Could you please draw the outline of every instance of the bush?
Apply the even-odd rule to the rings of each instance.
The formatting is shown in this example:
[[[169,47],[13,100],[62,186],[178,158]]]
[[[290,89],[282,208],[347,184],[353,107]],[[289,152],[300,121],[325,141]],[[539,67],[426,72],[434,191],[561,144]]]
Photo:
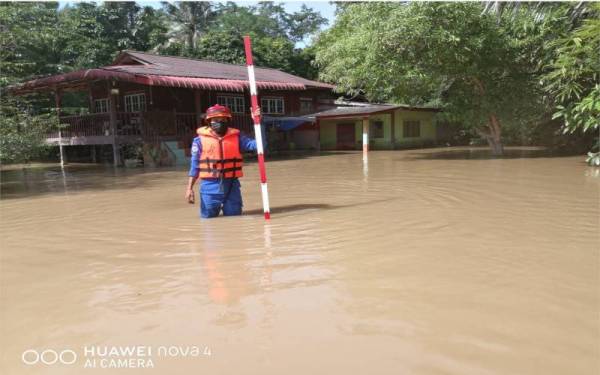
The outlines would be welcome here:
[[[55,113],[40,115],[35,115],[27,104],[20,103],[13,98],[3,96],[0,102],[0,161],[3,163],[12,163],[27,162],[48,152],[49,147],[45,142],[45,136],[48,130],[54,128],[58,128],[58,121]]]

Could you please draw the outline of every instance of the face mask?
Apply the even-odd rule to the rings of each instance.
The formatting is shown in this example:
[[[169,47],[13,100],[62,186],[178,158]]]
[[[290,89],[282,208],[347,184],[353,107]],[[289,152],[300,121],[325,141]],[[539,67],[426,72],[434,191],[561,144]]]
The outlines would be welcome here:
[[[210,126],[213,131],[220,136],[224,136],[226,133],[228,128],[228,124],[225,122],[219,121],[215,121],[210,123]]]

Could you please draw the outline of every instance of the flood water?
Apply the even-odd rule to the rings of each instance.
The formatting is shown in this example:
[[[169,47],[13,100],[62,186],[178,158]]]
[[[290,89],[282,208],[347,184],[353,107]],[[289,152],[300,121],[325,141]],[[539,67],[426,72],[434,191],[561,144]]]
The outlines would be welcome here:
[[[109,167],[67,167],[63,175],[58,168],[3,172],[0,233],[2,240],[0,283],[2,374],[532,374],[599,374],[600,366],[600,172],[584,164],[583,157],[552,157],[512,150],[506,159],[488,159],[483,150],[372,151],[365,166],[360,152],[336,153],[273,161],[267,164],[272,211],[272,221],[263,221],[256,163],[247,165],[242,179],[245,216],[200,220],[197,207],[183,202],[187,173],[186,169],[116,170]],[[24,364],[22,356],[28,350],[72,350],[77,356],[75,364]],[[150,347],[146,355],[102,355],[105,348]],[[107,359],[132,359],[153,368],[108,368]],[[28,351],[24,361],[33,362],[36,354]],[[158,353],[159,348],[173,348],[170,353]]]

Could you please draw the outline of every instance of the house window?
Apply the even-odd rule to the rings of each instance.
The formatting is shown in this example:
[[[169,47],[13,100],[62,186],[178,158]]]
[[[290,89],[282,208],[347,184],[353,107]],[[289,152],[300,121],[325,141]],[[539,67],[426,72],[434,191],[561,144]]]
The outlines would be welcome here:
[[[375,120],[370,122],[370,138],[384,138],[384,126],[383,121],[379,120]]]
[[[109,100],[106,98],[102,99],[96,99],[94,102],[94,112],[97,113],[107,113],[109,108]]]
[[[309,113],[313,111],[313,104],[312,99],[308,98],[301,98],[300,101],[300,111],[303,113]]]
[[[217,96],[217,100],[218,104],[229,107],[232,113],[245,113],[245,98],[242,96]]]
[[[284,109],[283,98],[261,98],[261,109],[262,113],[267,114],[284,114]]]
[[[420,137],[420,121],[404,121],[403,124],[403,133],[405,138],[416,138]]]
[[[141,112],[145,111],[146,105],[145,100],[145,96],[144,92],[139,94],[124,95],[125,104],[125,108],[126,112]]]

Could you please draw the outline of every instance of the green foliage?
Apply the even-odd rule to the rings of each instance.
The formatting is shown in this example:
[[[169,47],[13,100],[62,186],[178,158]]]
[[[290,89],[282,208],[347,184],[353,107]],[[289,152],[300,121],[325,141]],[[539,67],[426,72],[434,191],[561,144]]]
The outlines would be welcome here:
[[[194,55],[199,58],[216,61],[235,64],[245,64],[245,59],[243,39],[238,35],[216,30],[207,32],[199,41]]]
[[[202,58],[234,63],[243,63],[243,47],[242,36],[252,34],[257,64],[301,74],[315,74],[310,65],[312,55],[294,47],[295,43],[318,31],[327,21],[311,9],[303,6],[299,12],[287,13],[282,6],[269,2],[262,2],[255,6],[245,7],[230,3],[222,5],[206,2],[185,2],[163,3],[163,9],[157,10],[150,7],[141,7],[133,2],[78,3],[58,10],[58,3],[4,3],[0,4],[1,49],[0,53],[1,87],[36,76],[54,74],[109,64],[119,51],[126,49],[145,51],[156,51],[165,54]]]
[[[250,6],[248,7],[240,6],[232,2],[225,3],[217,8],[218,16],[213,26],[220,30],[224,30],[239,35],[251,34],[256,37],[284,38],[293,43],[303,40],[306,36],[314,34],[323,25],[328,21],[318,13],[302,4],[300,11],[292,13],[287,13],[282,5],[271,2],[261,2],[256,6]]]
[[[588,152],[587,156],[586,161],[590,166],[595,166],[600,167],[600,152],[596,153]]]
[[[252,36],[254,58],[257,66],[269,67],[283,70],[295,74],[305,76],[309,75],[314,77],[314,68],[310,67],[311,59],[315,55],[294,47],[295,43],[318,31],[321,25],[326,23],[325,19],[311,9],[303,6],[299,12],[287,13],[282,5],[277,5],[270,2],[262,2],[255,6],[245,7],[229,2],[215,9],[217,15],[206,32],[199,38],[196,49],[188,56],[230,63],[243,64],[245,60],[243,41],[243,36],[248,35]]]
[[[57,3],[13,3],[1,2],[0,7],[1,43],[0,54],[0,69],[2,73],[0,80],[0,87],[4,87],[26,77],[36,74],[49,74],[59,72],[65,67],[61,62],[61,52],[58,46],[57,26],[58,22]]]
[[[169,43],[176,43],[183,46],[191,55],[196,48],[196,42],[199,35],[208,29],[215,18],[216,14],[212,3],[203,1],[193,2],[178,2],[172,3],[162,2],[163,8],[167,15],[170,22]]]
[[[84,68],[96,67],[109,64],[118,52],[123,49],[148,50],[166,41],[166,16],[150,7],[141,8],[134,3],[126,2],[106,2],[100,6],[90,3],[81,3],[58,10],[58,3],[0,3],[1,38],[2,44],[0,67],[3,73],[1,87],[29,77],[61,73]]]
[[[296,50],[290,61],[291,67],[291,72],[295,74],[308,79],[317,80],[318,78],[318,69],[313,63],[315,59],[316,55],[314,46],[309,46],[299,50]]]
[[[0,162],[4,163],[27,162],[47,151],[48,147],[44,142],[46,132],[50,129],[58,129],[58,123],[56,113],[51,111],[49,114],[39,115],[34,114],[32,108],[25,102],[19,102],[15,99],[4,96],[0,101]]]
[[[48,101],[43,99],[27,100],[11,98],[2,91],[5,87],[32,75],[56,73],[61,71],[66,67],[62,63],[63,54],[57,44],[59,37],[56,29],[59,19],[57,12],[58,3],[0,3],[0,10],[0,69],[1,73],[0,78],[0,159],[2,163],[27,161],[39,155],[46,149],[42,139],[47,127],[56,125],[56,116],[53,120],[51,115],[38,115],[36,109],[47,107]]]
[[[316,69],[311,65],[315,53],[310,49],[295,49],[295,43],[318,31],[321,26],[326,23],[325,19],[311,9],[303,6],[299,12],[287,13],[282,5],[277,5],[271,2],[262,2],[255,6],[240,6],[232,2],[214,6],[210,3],[205,3],[203,10],[211,16],[200,20],[197,16],[195,21],[190,21],[191,17],[190,12],[185,13],[183,8],[187,3],[166,4],[165,7],[171,15],[172,29],[183,31],[171,38],[170,42],[158,48],[161,54],[176,55],[236,64],[245,64],[243,36],[248,35],[252,36],[254,60],[257,66],[275,68],[306,77],[316,78]],[[192,44],[191,29],[195,36]],[[190,26],[195,22],[196,27]],[[188,14],[187,18],[181,14]]]
[[[61,27],[65,40],[64,45],[66,50],[72,51],[73,58],[69,61],[69,65],[75,69],[94,67],[110,64],[119,51],[127,49],[145,51],[167,42],[167,18],[165,14],[150,7],[143,8],[132,2],[106,2],[100,6],[90,3],[79,3],[72,8],[66,7],[60,13],[64,21],[65,25]]]
[[[556,104],[556,111],[553,118],[561,118],[565,120],[565,132],[572,132],[579,128],[585,131],[599,128],[600,119],[600,4],[592,3],[593,17],[583,20],[582,25],[566,35],[549,43],[550,47],[554,50],[554,56],[548,67],[550,69],[543,77],[545,88]]]

